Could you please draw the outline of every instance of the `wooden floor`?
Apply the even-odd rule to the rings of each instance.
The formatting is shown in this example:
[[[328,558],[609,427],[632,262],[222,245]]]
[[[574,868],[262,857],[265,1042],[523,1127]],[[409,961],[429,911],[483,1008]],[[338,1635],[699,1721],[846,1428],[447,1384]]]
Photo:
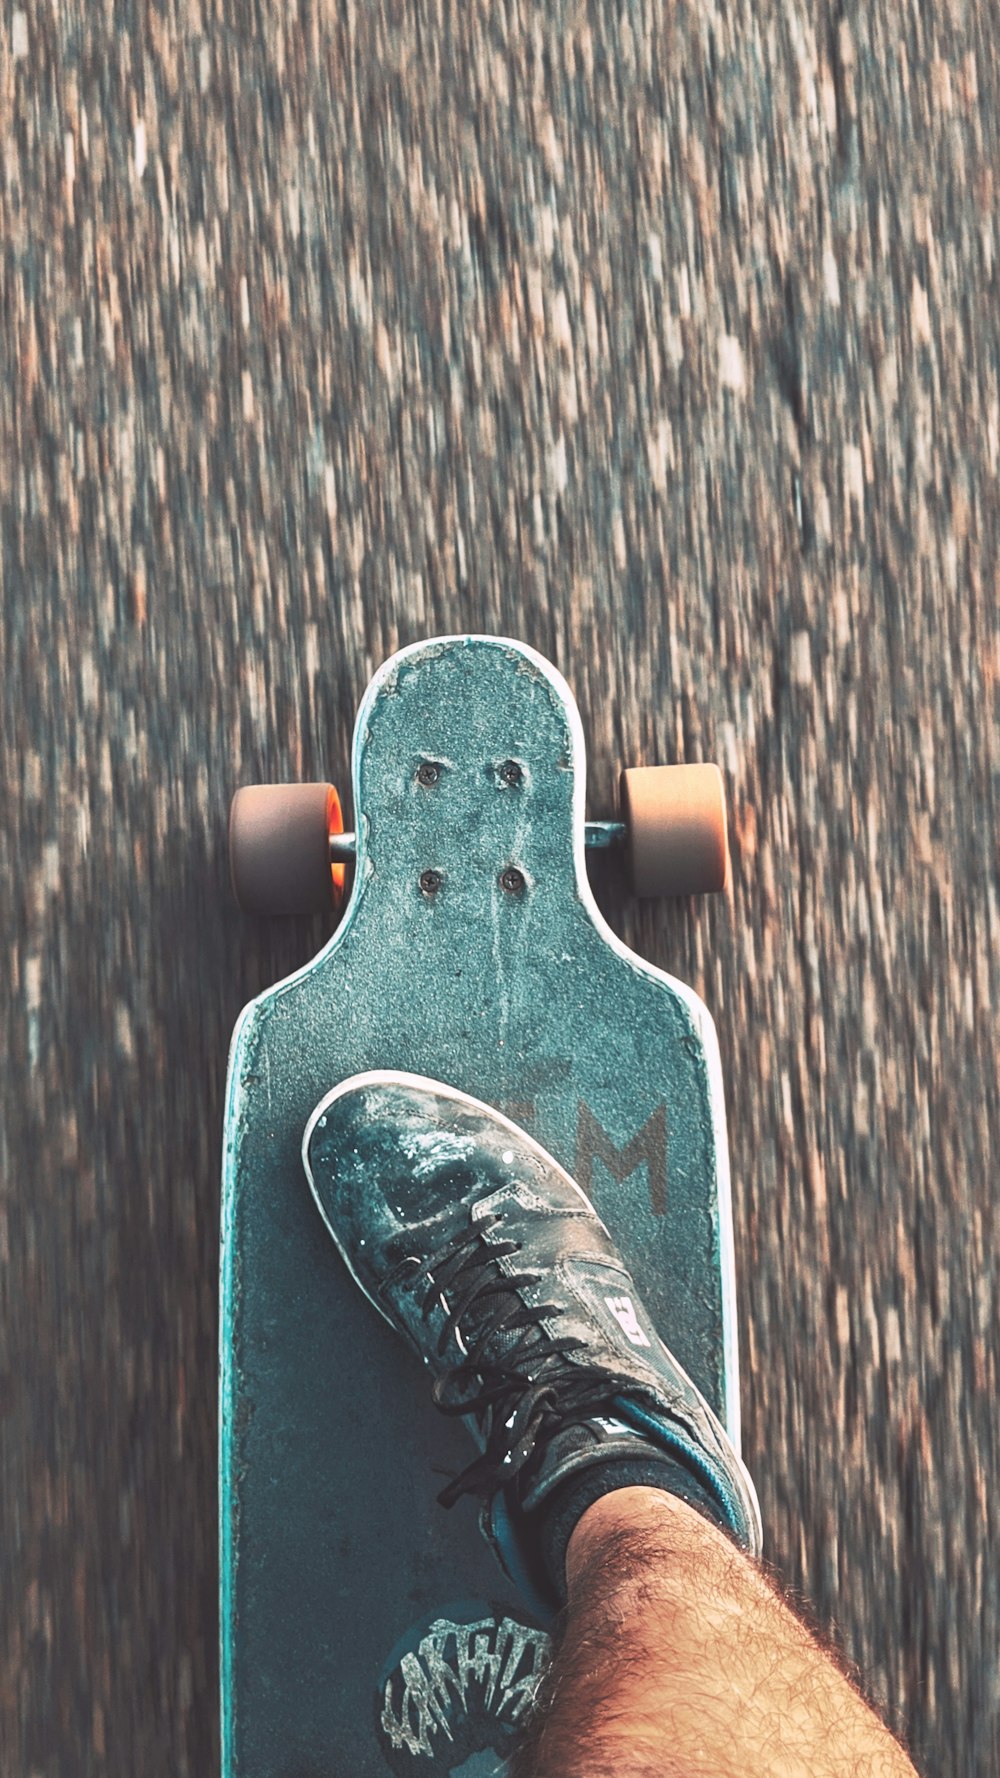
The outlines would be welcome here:
[[[732,801],[733,890],[715,905],[629,905],[614,878],[601,891],[613,922],[640,950],[696,985],[716,1012],[727,1073],[743,1327],[747,1456],[761,1495],[770,1559],[858,1662],[927,1773],[986,1774],[1000,1759],[998,893],[1000,628],[1000,42],[989,0],[664,4],[652,0],[74,0],[11,3],[0,22],[0,513],[3,573],[0,924],[4,947],[0,1256],[0,1748],[14,1778],[205,1778],[217,1767],[215,1327],[221,1113],[228,1036],[241,1004],[319,943],[319,928],[252,929],[228,900],[224,829],[231,790],[255,778],[344,775],[354,710],[372,669],[398,644],[455,629],[516,634],[551,656],[575,686],[592,752],[591,815],[611,816],[619,764],[718,757]]]

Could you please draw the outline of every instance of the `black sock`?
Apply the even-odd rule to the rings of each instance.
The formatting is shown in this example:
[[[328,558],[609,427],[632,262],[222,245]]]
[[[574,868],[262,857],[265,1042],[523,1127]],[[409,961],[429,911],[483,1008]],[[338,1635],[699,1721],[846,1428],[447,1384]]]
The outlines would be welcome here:
[[[594,1463],[565,1478],[537,1508],[538,1550],[547,1575],[562,1605],[566,1599],[565,1559],[570,1537],[584,1511],[603,1495],[624,1487],[645,1486],[658,1488],[685,1501],[725,1531],[729,1530],[718,1503],[706,1487],[680,1461],[650,1445],[637,1455]]]

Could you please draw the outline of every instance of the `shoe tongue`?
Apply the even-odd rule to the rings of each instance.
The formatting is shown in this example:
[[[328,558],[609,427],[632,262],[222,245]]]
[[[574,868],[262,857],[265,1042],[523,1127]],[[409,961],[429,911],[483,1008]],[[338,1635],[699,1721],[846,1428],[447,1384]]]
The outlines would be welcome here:
[[[505,1317],[515,1315],[525,1306],[517,1291],[499,1282],[496,1288],[486,1287],[483,1292],[470,1306],[463,1317],[460,1330],[464,1342],[470,1350],[474,1347],[486,1322],[493,1321],[502,1310]],[[502,1366],[506,1358],[519,1347],[524,1351],[533,1343],[537,1331],[531,1327],[516,1327],[509,1330],[502,1326],[489,1335],[487,1349],[482,1355],[487,1362]]]
[[[499,1271],[497,1259],[490,1259],[488,1248],[483,1256],[483,1287],[462,1316],[459,1330],[466,1348],[471,1352],[477,1347],[486,1324],[494,1324],[500,1316],[502,1324],[487,1335],[485,1346],[477,1355],[484,1365],[504,1368],[511,1354],[520,1349],[522,1360],[516,1368],[523,1370],[523,1357],[538,1337],[540,1331],[530,1326],[505,1327],[504,1323],[524,1310],[525,1302],[517,1289],[513,1288]]]

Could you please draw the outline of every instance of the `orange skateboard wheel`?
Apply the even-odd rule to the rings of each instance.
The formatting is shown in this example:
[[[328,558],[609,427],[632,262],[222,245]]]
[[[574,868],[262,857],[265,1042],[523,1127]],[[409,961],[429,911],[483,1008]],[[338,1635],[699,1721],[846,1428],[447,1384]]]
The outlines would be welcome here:
[[[721,771],[717,765],[708,763],[633,768],[622,771],[620,783],[621,811],[627,829],[626,846],[628,866],[634,893],[639,897],[672,896],[717,892],[727,887],[729,871],[725,795]]]
[[[238,904],[245,912],[261,915],[286,915],[328,912],[339,907],[343,899],[345,876],[344,862],[331,862],[331,838],[345,831],[340,800],[334,785],[314,783],[245,786],[236,792],[231,805],[229,827],[229,853],[232,882]]]

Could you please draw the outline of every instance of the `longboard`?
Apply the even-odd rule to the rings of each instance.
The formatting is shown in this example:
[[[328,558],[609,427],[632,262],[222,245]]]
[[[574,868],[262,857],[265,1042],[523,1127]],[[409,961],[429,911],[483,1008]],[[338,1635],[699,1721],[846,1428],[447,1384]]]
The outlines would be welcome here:
[[[434,1410],[422,1368],[357,1290],[319,1218],[301,1163],[302,1135],[313,1108],[329,1089],[356,1072],[391,1067],[442,1080],[494,1105],[528,1129],[587,1190],[623,1252],[656,1325],[739,1446],[739,1396],[728,1158],[718,1042],[708,1010],[692,990],[629,951],[605,923],[590,891],[585,862],[585,747],[579,715],[566,682],[546,660],[519,642],[467,635],[422,643],[398,653],[377,672],[360,706],[352,754],[356,852],[351,895],[333,937],[310,963],[249,1003],[231,1043],[224,1140],[220,1336],[220,1507],[222,1762],[224,1778],[499,1778],[549,1654],[544,1608],[511,1587],[481,1539],[470,1500],[444,1512],[435,1495],[472,1455],[466,1431]]]

